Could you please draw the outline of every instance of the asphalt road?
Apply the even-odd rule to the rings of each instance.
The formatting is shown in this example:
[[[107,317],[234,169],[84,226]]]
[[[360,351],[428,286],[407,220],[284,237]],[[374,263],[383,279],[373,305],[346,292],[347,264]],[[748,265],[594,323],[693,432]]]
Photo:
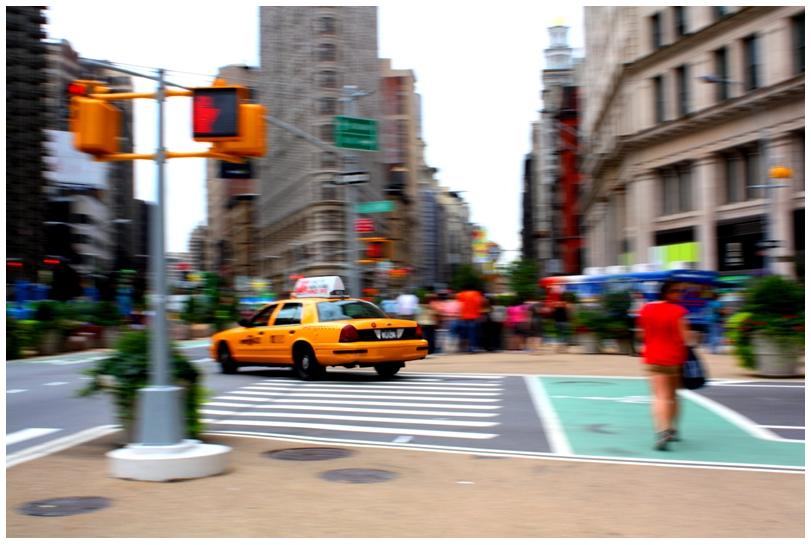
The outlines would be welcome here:
[[[204,374],[204,384],[211,394],[202,409],[207,432],[353,444],[376,444],[409,448],[461,450],[484,454],[559,456],[688,464],[721,464],[799,469],[804,464],[804,383],[793,381],[718,381],[700,391],[683,393],[685,439],[673,452],[652,454],[649,443],[649,401],[643,381],[631,378],[545,376],[413,372],[405,369],[393,379],[381,380],[373,370],[331,370],[324,381],[300,382],[288,369],[249,367],[234,375],[220,375],[217,364],[209,358],[204,342],[186,343],[184,351]],[[107,395],[79,399],[75,394],[88,380],[81,372],[104,354],[89,352],[7,363],[7,457],[87,430],[116,424],[112,402]]]

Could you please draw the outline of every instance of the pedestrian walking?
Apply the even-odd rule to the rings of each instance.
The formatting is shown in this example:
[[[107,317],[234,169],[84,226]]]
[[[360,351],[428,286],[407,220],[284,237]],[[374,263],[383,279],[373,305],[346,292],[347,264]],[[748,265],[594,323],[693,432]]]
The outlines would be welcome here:
[[[530,318],[527,305],[516,298],[513,305],[509,306],[506,311],[506,319],[505,324],[508,330],[510,342],[509,347],[511,349],[525,351],[527,347],[527,339],[529,335],[530,322]]]
[[[491,297],[489,302],[490,313],[489,311],[491,337],[490,346],[493,351],[499,351],[503,349],[503,336],[504,324],[506,317],[506,307],[501,304],[500,300],[494,297]]]
[[[552,316],[555,324],[557,339],[557,352],[565,352],[569,343],[570,309],[570,303],[563,297],[553,303]]]
[[[725,308],[717,292],[713,292],[710,299],[705,308],[705,315],[707,323],[707,344],[711,353],[717,354],[722,343],[724,326]]]
[[[450,353],[456,351],[459,343],[459,314],[460,304],[455,298],[451,292],[442,290],[439,294],[439,301],[435,302],[434,306],[438,309],[440,317],[440,328],[438,332],[438,347],[440,352],[446,352]]]
[[[421,326],[425,338],[428,342],[428,353],[433,355],[436,351],[436,333],[440,318],[438,311],[433,305],[437,298],[434,293],[428,293],[423,298],[418,307],[417,318],[417,323]]]
[[[411,292],[407,291],[398,296],[396,300],[396,313],[400,319],[415,320],[419,304],[419,298]]]
[[[485,297],[477,290],[470,287],[457,294],[456,298],[460,305],[460,316],[461,327],[460,337],[465,339],[467,352],[472,353],[480,349],[480,334],[479,330],[482,313],[485,302]]]
[[[654,446],[655,450],[667,450],[669,442],[678,440],[677,425],[679,409],[676,391],[681,385],[681,371],[687,356],[687,345],[693,342],[686,317],[687,311],[680,303],[684,289],[680,283],[669,281],[662,284],[659,300],[645,304],[641,309],[638,321],[643,345],[643,361],[649,376],[653,396],[652,413],[656,434]]]

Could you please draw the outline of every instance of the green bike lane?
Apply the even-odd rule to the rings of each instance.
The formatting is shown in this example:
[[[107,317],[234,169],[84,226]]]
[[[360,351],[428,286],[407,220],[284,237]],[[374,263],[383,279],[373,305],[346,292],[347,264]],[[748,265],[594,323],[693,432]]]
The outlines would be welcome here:
[[[533,396],[553,453],[570,456],[694,465],[698,464],[802,471],[805,463],[805,442],[781,440],[745,417],[701,395],[700,391],[679,390],[680,404],[679,425],[681,440],[670,444],[669,451],[657,451],[652,448],[654,436],[651,412],[649,383],[646,379],[632,378],[569,376],[527,376],[527,384]]]

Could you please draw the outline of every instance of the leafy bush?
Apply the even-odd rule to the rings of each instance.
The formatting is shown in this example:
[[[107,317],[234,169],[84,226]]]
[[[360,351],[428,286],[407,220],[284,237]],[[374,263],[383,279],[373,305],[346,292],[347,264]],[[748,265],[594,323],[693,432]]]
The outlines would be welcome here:
[[[21,348],[19,334],[19,328],[17,320],[7,315],[6,326],[6,361],[17,359],[21,356]]]
[[[797,347],[801,347],[804,343],[805,334],[804,329],[804,287],[797,282],[780,276],[766,276],[753,281],[745,290],[742,311],[750,314],[749,318],[742,324],[749,328],[752,333],[758,333],[771,338],[779,344]]]
[[[752,331],[750,322],[752,314],[748,312],[740,312],[731,316],[727,321],[725,325],[726,333],[732,344],[733,348],[733,352],[737,357],[742,367],[750,369],[756,369],[756,364],[751,342],[751,335]]]
[[[121,336],[111,357],[100,361],[92,368],[84,372],[93,379],[87,386],[77,393],[82,397],[104,392],[113,394],[119,421],[125,429],[132,429],[135,421],[138,395],[139,390],[149,385],[149,334],[145,331],[135,331]],[[185,420],[188,437],[197,438],[202,428],[199,418],[199,407],[203,403],[204,389],[198,382],[200,372],[173,346],[171,352],[171,371],[174,384],[183,388],[185,392]]]

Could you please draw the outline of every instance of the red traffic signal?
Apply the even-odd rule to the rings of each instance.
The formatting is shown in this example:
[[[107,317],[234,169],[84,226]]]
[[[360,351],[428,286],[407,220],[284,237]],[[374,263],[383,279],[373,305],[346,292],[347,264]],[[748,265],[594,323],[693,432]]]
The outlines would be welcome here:
[[[360,233],[371,233],[375,231],[374,219],[368,218],[358,218],[355,222],[355,232]]]
[[[390,239],[379,237],[371,237],[367,238],[361,238],[360,240],[363,244],[363,255],[361,259],[363,261],[374,261],[387,260],[391,258],[391,245],[392,241]]]
[[[7,267],[14,268],[21,268],[24,266],[23,265],[22,261],[16,260],[7,260]]]
[[[83,83],[75,82],[75,81],[68,84],[67,89],[67,94],[74,96],[86,96],[89,92],[89,86]]]
[[[208,87],[193,89],[192,101],[193,119],[193,140],[198,141],[219,141],[236,140],[239,136],[239,116],[240,90],[236,87]]]
[[[43,264],[48,265],[58,265],[62,262],[58,259],[54,258],[47,258],[43,259]]]

